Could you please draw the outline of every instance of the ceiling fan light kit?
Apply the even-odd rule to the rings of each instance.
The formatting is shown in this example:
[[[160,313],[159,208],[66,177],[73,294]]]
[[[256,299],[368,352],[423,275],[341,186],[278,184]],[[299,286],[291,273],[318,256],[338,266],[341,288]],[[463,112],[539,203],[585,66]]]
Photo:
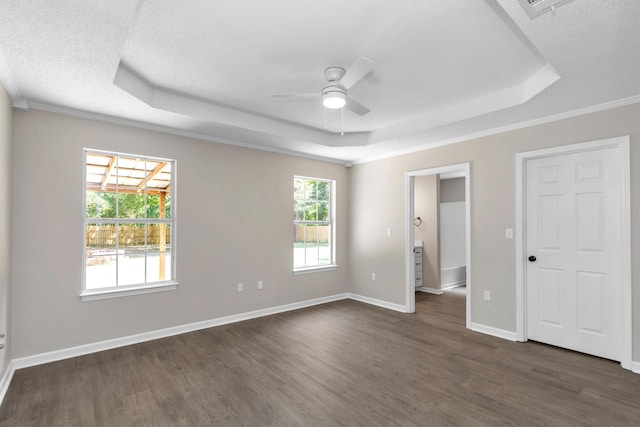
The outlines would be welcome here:
[[[333,109],[338,109],[344,107],[346,103],[346,93],[338,88],[334,86],[324,88],[322,96],[323,100],[323,104],[326,108]]]

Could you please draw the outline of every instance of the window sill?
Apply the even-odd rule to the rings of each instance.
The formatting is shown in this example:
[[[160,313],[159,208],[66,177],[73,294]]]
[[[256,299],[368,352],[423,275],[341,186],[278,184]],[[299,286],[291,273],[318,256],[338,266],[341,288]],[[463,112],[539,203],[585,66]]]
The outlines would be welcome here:
[[[159,292],[169,291],[177,289],[178,282],[173,281],[168,282],[164,282],[160,284],[150,285],[134,286],[119,288],[115,288],[91,290],[86,290],[81,292],[80,297],[84,302],[98,300],[115,298]]]
[[[298,269],[293,270],[293,274],[296,275],[307,274],[326,271],[331,271],[336,270],[338,266],[336,265],[325,265],[327,266],[314,267]]]

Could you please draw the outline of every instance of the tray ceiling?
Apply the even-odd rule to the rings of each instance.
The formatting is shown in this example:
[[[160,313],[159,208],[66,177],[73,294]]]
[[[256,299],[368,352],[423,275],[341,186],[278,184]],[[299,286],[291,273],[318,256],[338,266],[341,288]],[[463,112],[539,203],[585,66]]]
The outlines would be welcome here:
[[[357,161],[441,143],[498,127],[639,96],[640,8],[637,1],[623,0],[608,3],[608,10],[597,0],[572,1],[531,20],[516,0],[397,2],[369,0],[311,2],[230,0],[178,2],[166,0],[91,2],[25,1],[0,2],[0,57],[0,76],[17,106],[87,113],[159,127],[213,140],[344,161]],[[374,70],[349,91],[349,96],[368,107],[372,112],[361,117],[349,111],[324,110],[319,93],[326,81],[323,72],[329,66],[348,68],[362,55],[375,62]],[[318,93],[300,101],[274,99],[273,94]]]

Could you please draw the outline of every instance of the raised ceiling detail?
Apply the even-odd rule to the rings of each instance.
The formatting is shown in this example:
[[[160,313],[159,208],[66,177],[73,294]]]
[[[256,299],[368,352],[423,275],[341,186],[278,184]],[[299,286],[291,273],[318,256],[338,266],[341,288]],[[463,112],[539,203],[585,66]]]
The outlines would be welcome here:
[[[232,0],[178,2],[170,0],[87,2],[81,8],[71,3],[36,0],[0,3],[0,77],[16,105],[127,120],[221,142],[345,161],[359,161],[455,140],[510,125],[640,95],[639,33],[640,1],[617,0],[603,9],[601,0],[569,1],[555,12],[530,19],[516,0],[441,0],[399,3],[382,0],[366,0],[309,2]],[[323,109],[320,92],[326,67],[349,69],[360,56],[375,61],[374,69],[348,90],[348,94],[371,111],[363,115],[344,109],[344,136],[340,110]],[[306,100],[284,102],[273,94],[318,93]]]

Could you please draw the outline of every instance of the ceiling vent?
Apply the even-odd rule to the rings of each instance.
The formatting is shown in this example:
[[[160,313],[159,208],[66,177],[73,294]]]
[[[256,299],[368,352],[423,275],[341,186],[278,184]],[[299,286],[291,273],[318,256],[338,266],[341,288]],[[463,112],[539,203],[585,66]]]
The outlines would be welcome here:
[[[520,4],[529,16],[530,18],[534,18],[546,12],[553,10],[557,6],[567,2],[571,0],[518,0]]]

